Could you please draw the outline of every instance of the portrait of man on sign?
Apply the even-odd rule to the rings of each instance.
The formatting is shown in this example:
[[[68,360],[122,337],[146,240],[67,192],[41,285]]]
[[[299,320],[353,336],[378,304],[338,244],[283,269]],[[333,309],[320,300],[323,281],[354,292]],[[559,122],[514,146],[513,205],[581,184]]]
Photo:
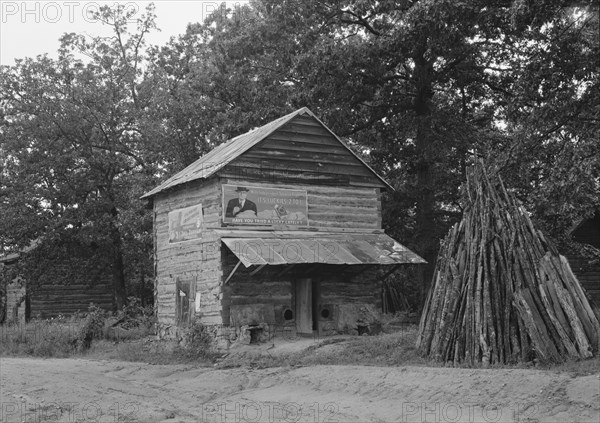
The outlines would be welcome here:
[[[256,217],[257,213],[257,207],[255,203],[247,199],[248,192],[251,191],[245,187],[237,187],[236,191],[238,194],[238,199],[235,198],[228,201],[225,214],[225,217],[229,217],[231,218],[236,217],[240,218],[245,217]]]

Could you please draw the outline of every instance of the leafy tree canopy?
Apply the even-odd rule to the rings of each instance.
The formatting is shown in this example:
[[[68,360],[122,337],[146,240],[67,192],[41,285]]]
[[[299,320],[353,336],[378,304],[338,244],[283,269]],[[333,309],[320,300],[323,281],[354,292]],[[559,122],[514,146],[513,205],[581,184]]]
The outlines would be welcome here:
[[[55,233],[76,232],[80,241],[111,246],[118,281],[129,269],[147,268],[149,219],[137,197],[164,175],[178,171],[223,141],[305,105],[342,137],[397,189],[384,197],[384,225],[387,231],[416,250],[433,265],[439,240],[461,213],[460,185],[472,157],[483,156],[517,193],[545,229],[560,238],[573,220],[590,215],[600,202],[598,123],[600,109],[598,7],[594,2],[445,0],[393,1],[337,0],[255,0],[229,11],[224,5],[204,22],[194,24],[162,46],[146,49],[143,36],[155,27],[151,7],[130,34],[124,9],[103,7],[100,17],[114,26],[114,38],[89,40],[77,34],[64,35],[59,60],[40,57],[1,70],[1,122],[2,182],[0,194],[2,242],[10,245]],[[88,59],[77,59],[75,54],[84,53]]]

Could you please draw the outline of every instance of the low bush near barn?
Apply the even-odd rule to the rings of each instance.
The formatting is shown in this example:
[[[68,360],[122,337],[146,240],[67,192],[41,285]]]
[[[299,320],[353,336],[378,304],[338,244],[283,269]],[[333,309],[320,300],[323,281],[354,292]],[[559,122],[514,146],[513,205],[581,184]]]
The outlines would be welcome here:
[[[218,355],[215,350],[214,345],[216,339],[215,334],[211,332],[210,328],[204,325],[198,321],[194,321],[184,333],[183,338],[176,349],[175,353],[186,359],[195,360],[212,360]]]

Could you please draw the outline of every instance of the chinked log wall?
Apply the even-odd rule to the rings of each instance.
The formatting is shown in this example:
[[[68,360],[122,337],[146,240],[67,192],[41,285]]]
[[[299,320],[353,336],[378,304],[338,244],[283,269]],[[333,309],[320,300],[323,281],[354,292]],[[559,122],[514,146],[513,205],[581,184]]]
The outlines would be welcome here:
[[[344,275],[333,275],[322,280],[320,284],[321,303],[337,305],[344,304],[371,304],[381,309],[381,282],[377,280],[377,274],[375,266],[355,266],[350,274]]]
[[[280,325],[285,323],[283,316],[285,310],[292,307],[293,302],[292,277],[290,272],[281,275],[283,266],[265,267],[254,275],[250,275],[254,270],[253,266],[247,269],[241,265],[233,276],[223,288],[223,323],[235,325],[230,314],[230,306],[260,305],[268,304],[273,307],[273,320],[265,323]],[[223,273],[226,277],[232,272],[238,261],[234,254],[224,247],[223,252]]]
[[[86,312],[92,302],[97,307],[105,310],[112,311],[114,305],[112,289],[112,281],[109,274],[104,280],[90,285],[84,284],[57,285],[45,284],[46,285],[28,287],[30,302],[30,318],[38,318],[36,317],[46,318],[55,317],[59,315],[68,315],[77,312]]]
[[[203,321],[208,324],[222,324],[220,299],[221,295],[221,242],[211,229],[220,227],[221,205],[220,183],[215,177],[209,181],[189,183],[171,192],[157,196],[154,202],[154,234],[156,278],[155,293],[157,308],[157,316],[161,325],[176,326],[176,287],[177,279],[184,281],[195,281],[196,293],[200,293]],[[206,230],[202,232],[202,238],[178,243],[169,243],[169,235],[168,212],[179,209],[192,206],[202,204],[204,216],[204,226]]]
[[[293,282],[298,277],[308,277],[319,283],[320,304],[333,306],[345,304],[354,304],[358,305],[367,304],[372,305],[377,309],[381,309],[381,282],[377,280],[377,270],[375,266],[353,266],[351,272],[343,273],[343,269],[348,270],[347,266],[341,265],[322,265],[315,271],[314,264],[297,264],[295,268],[283,274],[284,265],[267,267],[252,275],[253,267],[247,269],[239,268],[223,289],[223,323],[228,324],[235,324],[230,319],[229,311],[231,306],[262,305],[268,304],[273,307],[274,320],[268,324],[282,325],[286,323],[282,315],[287,308],[294,310],[294,295]],[[223,249],[223,273],[226,277],[232,272],[238,260],[230,251]],[[314,269],[311,273],[303,274],[309,269]]]
[[[244,293],[231,292],[231,298],[224,298],[222,282],[230,273],[236,262],[223,264],[221,256],[222,245],[219,237],[211,229],[222,227],[222,184],[271,187],[307,190],[308,227],[276,227],[259,229],[276,229],[319,231],[335,230],[352,231],[381,231],[381,205],[380,190],[384,185],[330,133],[311,117],[297,116],[293,120],[235,159],[210,179],[191,182],[159,194],[154,198],[154,234],[156,279],[155,294],[159,323],[163,325],[176,325],[176,280],[195,281],[196,291],[200,296],[202,322],[210,324],[228,323],[229,319],[229,307],[233,302],[251,301],[253,290],[243,286]],[[204,207],[205,230],[201,239],[169,244],[168,215],[170,211],[200,204]],[[285,279],[274,277],[266,267],[258,273],[273,279],[252,288],[263,291],[276,292],[291,290],[289,276]],[[229,227],[233,237],[236,230],[251,229],[247,227]],[[236,285],[235,277],[230,283]]]
[[[308,207],[308,226],[294,227],[286,227],[287,230],[310,230],[326,228],[347,228],[350,232],[354,229],[365,230],[377,230],[381,228],[381,211],[378,188],[357,188],[327,187],[303,184],[265,184],[250,180],[242,180],[226,179],[223,183],[244,186],[258,185],[286,189],[306,190]],[[247,198],[252,199],[251,194]]]
[[[223,268],[221,260],[221,240],[212,229],[221,227],[221,181],[214,179],[203,184],[193,182],[167,195],[159,195],[155,200],[155,235],[157,279],[156,294],[158,319],[161,324],[176,325],[176,285],[177,277],[181,280],[196,280],[196,292],[200,293],[202,314],[202,321],[208,324],[219,324],[229,322],[228,306],[232,303],[226,299],[222,304],[223,296],[221,286],[223,278],[228,276],[235,264],[230,263]],[[307,185],[271,184],[280,188],[303,189],[308,191],[309,215],[309,227],[290,227],[286,229],[346,228],[371,230],[380,228],[381,215],[378,188],[357,188],[347,189]],[[204,211],[205,230],[201,239],[176,243],[169,243],[168,223],[168,212],[191,206],[202,204]],[[244,185],[251,185],[257,182],[226,179],[222,183]],[[280,283],[289,284],[289,279],[283,279]],[[278,283],[271,280],[269,284]],[[264,285],[255,288],[263,289]]]
[[[19,279],[7,285],[7,322],[23,322],[27,319],[34,318],[41,318],[45,319],[63,315],[70,315],[76,312],[86,312],[92,303],[97,307],[111,312],[114,307],[114,299],[112,285],[112,275],[108,272],[104,272],[88,283],[30,283]],[[89,267],[85,264],[80,264],[78,268],[74,269],[77,264],[70,263],[55,263],[53,270],[59,274],[77,273],[82,275],[98,270]],[[28,315],[26,315],[26,300],[27,296],[29,301]]]

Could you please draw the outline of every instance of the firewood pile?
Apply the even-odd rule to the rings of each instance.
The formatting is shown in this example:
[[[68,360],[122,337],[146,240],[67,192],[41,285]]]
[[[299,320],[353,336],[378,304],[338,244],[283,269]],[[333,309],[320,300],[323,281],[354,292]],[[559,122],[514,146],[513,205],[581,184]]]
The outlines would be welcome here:
[[[598,352],[600,327],[597,309],[592,309],[585,293],[566,260],[532,223],[527,213],[511,193],[507,191],[501,179],[489,177],[481,161],[468,171],[465,196],[467,204],[461,221],[452,227],[442,243],[436,265],[432,286],[422,313],[416,346],[421,354],[439,361],[465,365],[481,365],[536,360],[558,363],[568,358],[587,358]]]

